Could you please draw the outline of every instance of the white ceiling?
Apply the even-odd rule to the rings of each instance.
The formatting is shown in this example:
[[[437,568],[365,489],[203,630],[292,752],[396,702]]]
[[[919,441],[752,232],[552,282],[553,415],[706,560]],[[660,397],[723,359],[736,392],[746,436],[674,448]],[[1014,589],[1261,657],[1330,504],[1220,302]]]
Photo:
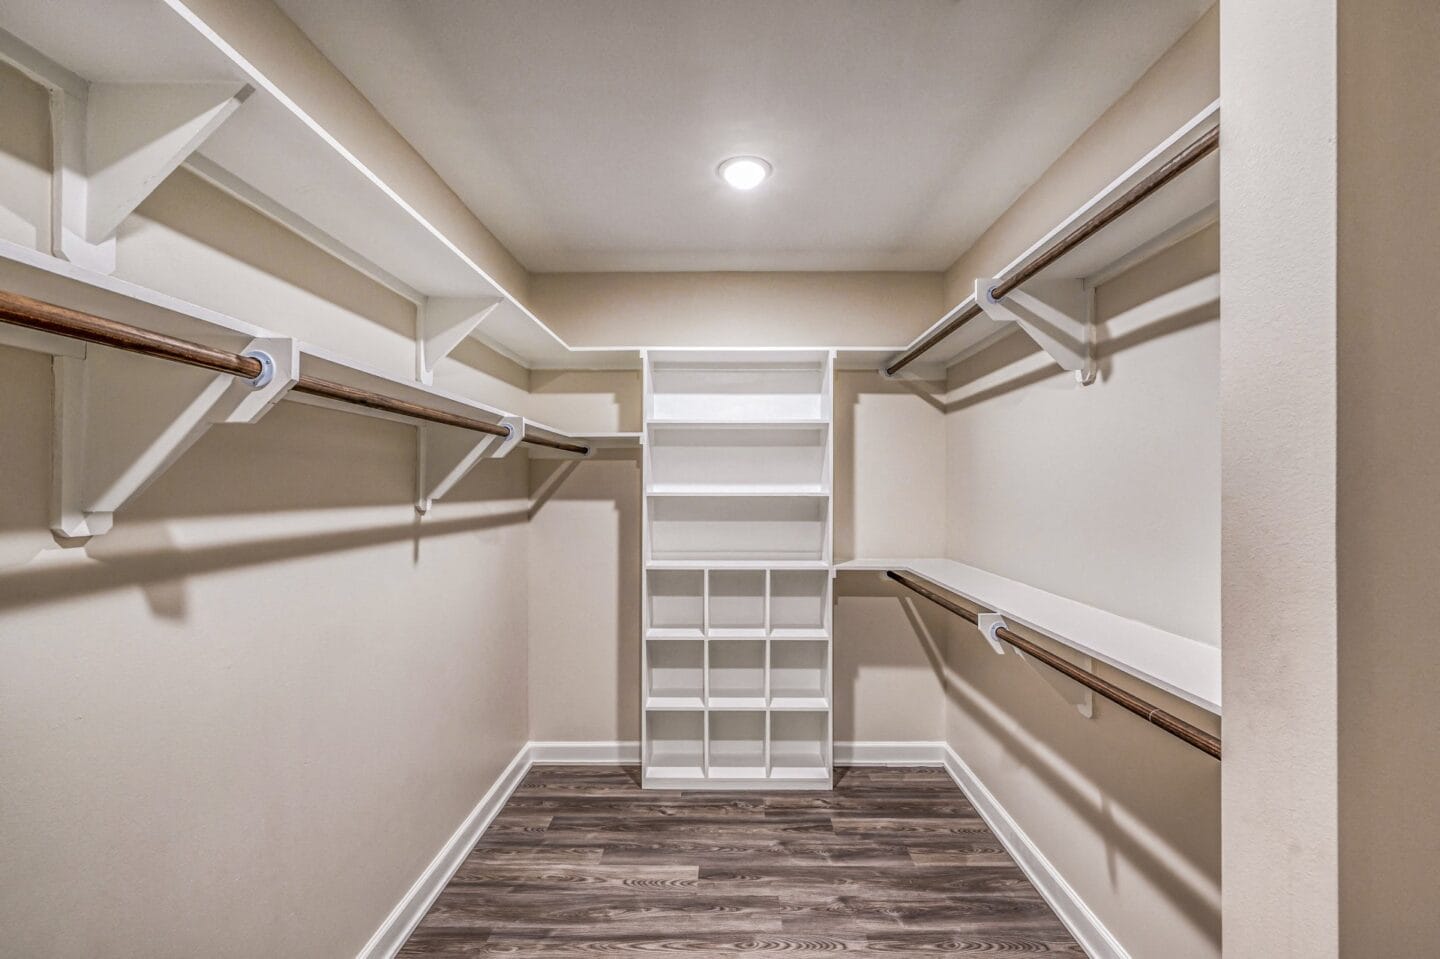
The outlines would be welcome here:
[[[1209,0],[312,0],[279,0],[280,5],[420,152],[527,267],[535,271],[944,269],[1208,7]],[[713,172],[720,159],[737,154],[760,154],[775,164],[773,179],[750,194],[733,192]]]

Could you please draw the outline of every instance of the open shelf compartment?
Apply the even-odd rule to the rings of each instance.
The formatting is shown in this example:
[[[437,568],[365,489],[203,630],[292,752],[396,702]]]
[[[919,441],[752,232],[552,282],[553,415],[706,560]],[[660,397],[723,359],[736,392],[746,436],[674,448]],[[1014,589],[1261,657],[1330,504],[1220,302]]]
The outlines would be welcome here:
[[[831,619],[830,574],[827,570],[771,570],[770,575],[768,622],[771,636],[778,639],[789,638],[821,638],[829,635]]]
[[[763,709],[766,704],[766,644],[764,640],[736,640],[708,642],[708,705],[711,710],[742,709]]]
[[[806,494],[823,494],[830,490],[829,426],[823,425],[781,427],[754,425],[703,424],[673,425],[651,424],[647,446],[649,491],[653,494],[784,492]]]
[[[648,375],[647,420],[755,422],[809,420],[827,420],[831,394],[830,357],[827,351],[788,350],[718,351],[659,350],[647,352]]]
[[[828,640],[806,640],[772,644],[769,653],[769,691],[771,708],[777,710],[825,710],[829,705],[830,671],[830,644]]]
[[[824,561],[828,554],[828,502],[824,497],[770,496],[711,496],[699,497],[654,498],[648,503],[650,559],[657,561],[685,561],[699,563],[718,560],[748,560],[760,565],[772,561]]]
[[[703,641],[694,639],[651,639],[646,641],[647,690],[646,701],[647,709],[702,709],[705,704],[705,646]]]
[[[705,615],[705,571],[700,569],[666,569],[662,570],[647,570],[647,638],[680,637],[698,638],[704,635]]]
[[[829,714],[823,711],[808,712],[774,712],[769,715],[771,731],[769,751],[770,767],[770,779],[829,780],[830,738]]]
[[[708,575],[708,633],[712,638],[735,637],[764,637],[766,624],[766,572],[762,570],[735,569],[731,570],[709,570]]]
[[[766,775],[766,714],[762,711],[714,712],[709,713],[708,763],[709,777],[713,779],[764,779]]]
[[[705,712],[697,711],[655,711],[646,715],[646,777],[658,779],[703,779],[705,775]]]

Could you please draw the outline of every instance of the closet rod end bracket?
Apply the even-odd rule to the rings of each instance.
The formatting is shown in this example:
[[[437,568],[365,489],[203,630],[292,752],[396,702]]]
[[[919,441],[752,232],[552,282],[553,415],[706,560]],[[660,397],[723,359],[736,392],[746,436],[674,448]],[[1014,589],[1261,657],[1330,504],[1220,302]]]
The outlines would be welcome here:
[[[1005,648],[1003,641],[997,635],[999,628],[1010,628],[1001,613],[978,613],[977,627],[983,636],[997,655],[1003,655]]]

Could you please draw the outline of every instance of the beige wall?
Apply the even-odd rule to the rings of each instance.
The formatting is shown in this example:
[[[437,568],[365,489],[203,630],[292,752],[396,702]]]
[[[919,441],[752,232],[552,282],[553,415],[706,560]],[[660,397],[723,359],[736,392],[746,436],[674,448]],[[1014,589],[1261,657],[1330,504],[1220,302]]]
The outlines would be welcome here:
[[[571,345],[726,346],[892,346],[904,343],[939,316],[944,305],[942,279],[938,273],[879,272],[875,273],[616,273],[536,274],[531,281],[531,306],[547,324]]]
[[[1257,2],[1224,5],[1222,20],[1222,88],[1227,98],[1221,171],[1222,261],[1226,287],[1222,349],[1222,584],[1227,737],[1223,802],[1224,836],[1225,954],[1236,958],[1366,955],[1339,951],[1337,798],[1336,335],[1336,3]]]
[[[1218,229],[1211,227],[1095,291],[1100,376],[1093,386],[1081,387],[1020,333],[952,367],[946,400],[950,476],[948,554],[988,570],[1214,645],[1219,645],[1219,303],[1172,313],[1159,298],[1175,289],[1213,277],[1219,269]]]
[[[1046,360],[1023,334],[1014,334],[952,368],[944,397],[948,458],[948,556],[1208,643],[1219,644],[1220,449],[1218,308],[1165,311],[1158,297],[1217,272],[1219,232],[1212,228],[1116,277],[1095,291],[1102,375],[1086,388]],[[973,628],[951,617],[933,638],[944,650],[948,742],[1131,957],[1212,959],[1221,953],[1220,870],[1220,764],[1102,700],[1086,721],[1019,657],[994,655]],[[1004,264],[1217,96],[1217,17],[1212,10],[1010,209],[950,271],[950,300],[962,299],[969,278]],[[1202,727],[1218,732],[1218,718],[1102,666],[1100,674]]]
[[[946,304],[960,303],[971,291],[975,276],[992,275],[1046,233],[1219,95],[1218,4],[1202,17],[1135,85],[1100,117],[946,272]]]
[[[61,548],[49,534],[52,378],[49,357],[0,347],[0,782],[0,922],[8,953],[20,956],[354,956],[527,739],[527,464],[523,457],[485,464],[422,521],[414,513],[415,428],[286,402],[256,425],[217,427],[119,515],[111,534]],[[122,229],[120,274],[410,375],[414,308],[182,171],[167,181]],[[0,221],[6,238],[27,243],[42,235],[48,199],[48,129],[44,91],[0,68]],[[160,362],[131,357],[138,377],[166,375]]]
[[[1430,955],[1440,930],[1434,903],[1434,863],[1440,854],[1440,820],[1427,800],[1440,773],[1435,751],[1437,662],[1434,653],[1436,542],[1440,521],[1435,498],[1437,333],[1432,318],[1439,287],[1432,259],[1440,238],[1434,156],[1440,145],[1440,119],[1414,95],[1436,87],[1440,13],[1432,3],[1407,2],[1302,4],[1263,0],[1224,7],[1222,79],[1227,99],[1222,201],[1235,211],[1223,225],[1227,295],[1222,367],[1227,753],[1223,796],[1227,957]]]
[[[1437,606],[1433,584],[1440,569],[1440,504],[1434,490],[1440,467],[1440,335],[1433,322],[1440,284],[1433,255],[1440,249],[1440,181],[1435,166],[1440,147],[1440,117],[1434,107],[1415,110],[1411,90],[1440,91],[1440,7],[1420,0],[1348,1],[1340,5],[1339,30],[1338,303],[1338,423],[1339,689],[1340,954],[1348,957],[1383,951],[1398,955],[1425,955],[1440,938],[1440,910],[1435,909],[1434,863],[1440,859],[1440,818],[1433,803],[1418,801],[1440,782],[1435,733],[1440,729],[1440,661],[1432,643]]]

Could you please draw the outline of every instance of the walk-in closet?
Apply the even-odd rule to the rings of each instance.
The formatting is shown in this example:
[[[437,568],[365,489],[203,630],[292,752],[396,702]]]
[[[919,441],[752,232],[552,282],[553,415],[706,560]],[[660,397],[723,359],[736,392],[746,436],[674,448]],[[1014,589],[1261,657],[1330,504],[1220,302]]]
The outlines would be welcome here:
[[[1422,958],[1435,953],[1440,822],[1425,799],[1440,786],[1433,580],[1439,572],[1440,274],[1440,5],[1391,0],[9,0],[0,5],[0,955],[20,959],[404,959],[501,956],[1046,956],[1097,959]]]

